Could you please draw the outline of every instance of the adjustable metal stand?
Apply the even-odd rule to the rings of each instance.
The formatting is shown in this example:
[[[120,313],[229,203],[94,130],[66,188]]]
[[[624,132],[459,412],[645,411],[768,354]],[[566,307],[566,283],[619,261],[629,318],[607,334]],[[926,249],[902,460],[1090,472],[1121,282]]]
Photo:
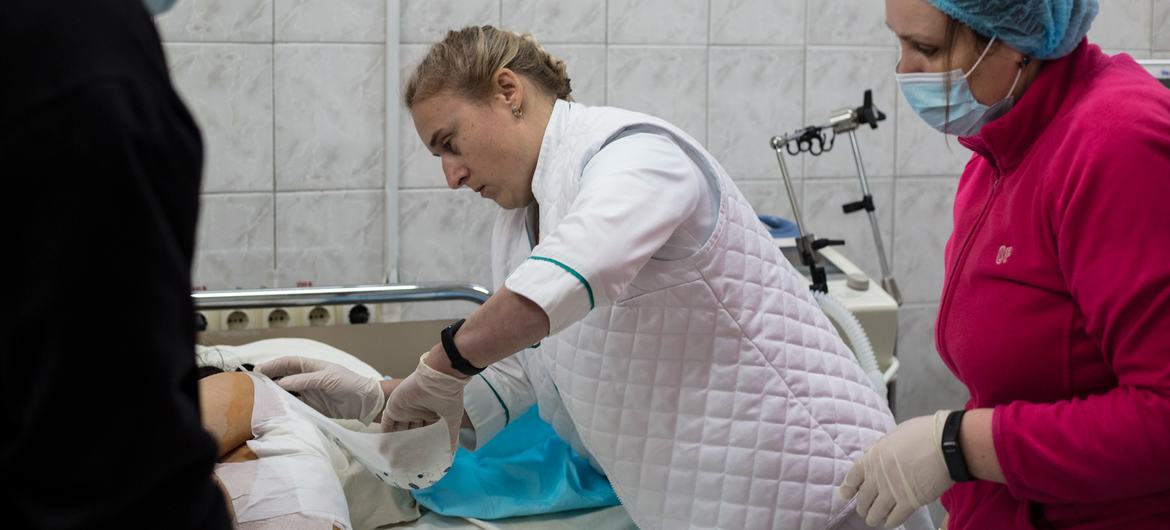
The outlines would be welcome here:
[[[799,252],[802,265],[809,267],[812,280],[811,290],[828,293],[826,272],[820,264],[817,251],[827,246],[834,245],[844,245],[844,240],[815,239],[814,235],[806,230],[792,184],[792,180],[784,159],[783,152],[787,144],[785,139],[775,136],[772,140],[772,147],[776,152],[779,165],[800,236],[796,238],[796,244]]]
[[[875,210],[875,206],[866,175],[855,131],[862,125],[868,125],[875,130],[880,122],[887,118],[873,103],[872,90],[866,90],[862,107],[841,109],[832,114],[828,123],[806,127],[785,135],[771,138],[771,146],[776,152],[778,161],[800,235],[796,241],[803,265],[809,267],[813,282],[812,289],[827,292],[824,268],[820,266],[816,251],[829,245],[843,245],[845,241],[837,240],[817,239],[805,229],[784,157],[785,150],[793,157],[805,152],[817,157],[833,148],[837,134],[848,133],[863,195],[861,200],[842,205],[846,214],[862,210],[867,211],[874,238],[882,274],[882,286],[898,304],[902,305],[902,298],[889,266]],[[825,130],[832,130],[832,136],[826,137]]]

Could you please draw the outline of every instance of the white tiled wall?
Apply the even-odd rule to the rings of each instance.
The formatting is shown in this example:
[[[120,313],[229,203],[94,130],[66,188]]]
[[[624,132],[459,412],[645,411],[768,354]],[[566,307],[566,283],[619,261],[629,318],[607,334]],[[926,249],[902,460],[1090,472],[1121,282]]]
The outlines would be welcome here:
[[[709,4],[708,0],[608,0],[607,5],[607,26],[608,44],[621,44],[706,45],[708,41],[708,28]]]
[[[387,0],[346,0],[342,2],[331,0],[276,0],[274,12],[275,38],[277,42],[341,42],[364,43],[386,43],[385,25],[370,22],[386,21]]]
[[[385,181],[385,157],[386,105],[384,45],[364,44],[292,44],[278,43],[275,47],[275,144],[276,190],[381,189]]]
[[[881,47],[866,48],[827,46],[809,46],[806,53],[806,91],[805,118],[807,123],[825,123],[833,112],[844,107],[856,107],[862,104],[864,89],[873,89],[874,104],[887,115],[887,120],[876,129],[858,129],[857,135],[866,173],[872,177],[894,177],[895,118],[896,114],[895,101],[899,97],[893,73],[897,60],[897,51],[893,45]],[[820,156],[805,158],[806,175],[810,178],[833,177],[856,177],[857,172],[848,137],[837,137],[837,146],[831,151]]]
[[[898,51],[884,23],[884,1],[868,0],[182,0],[159,21],[175,81],[203,129],[207,158],[195,284],[215,288],[380,282],[397,272],[398,280],[458,280],[490,284],[488,241],[493,205],[468,193],[445,189],[438,163],[421,145],[406,112],[386,123],[399,101],[396,87],[386,87],[386,66],[398,65],[400,79],[445,31],[469,24],[493,24],[534,35],[568,63],[576,99],[589,104],[608,104],[659,114],[706,143],[761,213],[790,214],[768,139],[774,134],[825,120],[833,109],[861,104],[862,91],[869,87],[888,118],[879,129],[858,131],[887,250],[907,303],[901,313],[899,352],[905,362],[898,389],[899,408],[908,415],[961,404],[964,395],[934,354],[931,331],[942,279],[942,249],[950,230],[952,196],[968,152],[922,124],[903,104],[892,75]],[[847,139],[842,137],[834,151],[816,159],[789,160],[807,219],[818,235],[847,238],[846,252],[873,276],[879,275],[870,229],[862,213],[846,217],[838,206],[860,197]],[[1109,49],[1142,57],[1170,57],[1170,0],[1104,0],[1090,39]],[[405,318],[458,316],[471,308],[466,304],[422,305],[403,310]],[[399,16],[397,35],[387,44],[387,17]],[[386,144],[397,133],[397,157]]]
[[[240,286],[272,285],[275,266],[274,195],[269,193],[256,193],[204,194],[202,201],[197,235],[198,249],[194,266],[194,277],[202,279],[203,285],[209,289],[225,289]]]
[[[332,285],[356,283],[375,283],[382,276],[386,243],[384,206],[385,194],[380,190],[335,190],[304,192],[276,192],[275,228],[277,280],[278,285],[287,286],[310,282],[316,285]]]
[[[203,187],[204,192],[230,192],[271,191],[274,159],[273,70],[272,46],[263,44],[245,43],[175,43],[166,45],[173,80],[184,94],[203,131],[206,152],[216,155],[206,157]]]
[[[721,46],[710,48],[709,57],[707,130],[708,136],[707,147],[735,180],[742,181],[770,181],[779,188],[780,178],[776,158],[768,143],[771,137],[778,133],[778,124],[798,124],[803,122],[804,80],[804,50],[798,47],[754,46]],[[789,166],[795,177],[801,176],[801,161],[792,159]],[[786,129],[795,129],[798,125],[792,125]]]
[[[273,0],[191,0],[177,2],[173,8],[157,20],[163,40],[169,42],[273,42]]]
[[[706,122],[708,105],[707,82],[708,47],[693,45],[668,46],[660,45],[610,45],[607,54],[607,87],[606,104],[622,108],[637,109],[666,119],[702,142],[706,142]]]
[[[1152,34],[1152,46],[1155,53],[1162,52],[1163,57],[1170,52],[1170,0],[1153,0],[1153,8],[1151,20]]]

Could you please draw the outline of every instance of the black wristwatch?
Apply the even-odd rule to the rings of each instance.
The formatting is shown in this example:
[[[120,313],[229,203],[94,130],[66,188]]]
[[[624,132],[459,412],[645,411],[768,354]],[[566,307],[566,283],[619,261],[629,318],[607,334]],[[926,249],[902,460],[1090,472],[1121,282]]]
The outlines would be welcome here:
[[[485,369],[476,367],[463,357],[455,345],[454,336],[466,320],[460,319],[442,330],[441,335],[441,343],[452,367],[461,373],[470,376],[477,375]]]
[[[957,482],[967,482],[976,480],[969,470],[966,461],[960,442],[959,437],[962,418],[965,413],[964,409],[950,412],[945,421],[941,438],[941,446],[943,457],[951,479]]]

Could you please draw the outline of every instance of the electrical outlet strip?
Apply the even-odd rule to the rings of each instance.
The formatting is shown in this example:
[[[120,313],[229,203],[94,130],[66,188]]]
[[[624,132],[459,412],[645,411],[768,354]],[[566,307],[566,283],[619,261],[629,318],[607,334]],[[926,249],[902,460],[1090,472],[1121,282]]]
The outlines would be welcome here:
[[[202,331],[218,331],[256,329],[288,328],[312,326],[354,325],[383,322],[384,312],[383,304],[347,304],[303,307],[280,307],[259,309],[227,310],[204,310],[196,311],[196,315],[202,315],[206,320],[206,328]],[[395,308],[399,305],[389,304]]]

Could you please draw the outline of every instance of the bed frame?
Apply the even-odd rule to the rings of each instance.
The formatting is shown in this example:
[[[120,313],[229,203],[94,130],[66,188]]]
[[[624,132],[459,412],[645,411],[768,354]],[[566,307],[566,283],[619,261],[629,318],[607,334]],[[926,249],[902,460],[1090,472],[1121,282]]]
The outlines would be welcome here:
[[[405,377],[416,367],[419,356],[438,342],[439,331],[448,324],[447,320],[416,321],[255,329],[209,331],[198,332],[197,343],[204,345],[237,345],[269,338],[305,338],[320,341],[352,354],[384,374],[396,377]],[[481,305],[491,296],[491,291],[480,285],[469,283],[419,283],[415,284],[398,284],[210,291],[194,292],[192,296],[196,311],[216,311],[242,309],[264,309],[290,307],[339,306],[358,304],[386,304],[445,301],[466,301]]]

